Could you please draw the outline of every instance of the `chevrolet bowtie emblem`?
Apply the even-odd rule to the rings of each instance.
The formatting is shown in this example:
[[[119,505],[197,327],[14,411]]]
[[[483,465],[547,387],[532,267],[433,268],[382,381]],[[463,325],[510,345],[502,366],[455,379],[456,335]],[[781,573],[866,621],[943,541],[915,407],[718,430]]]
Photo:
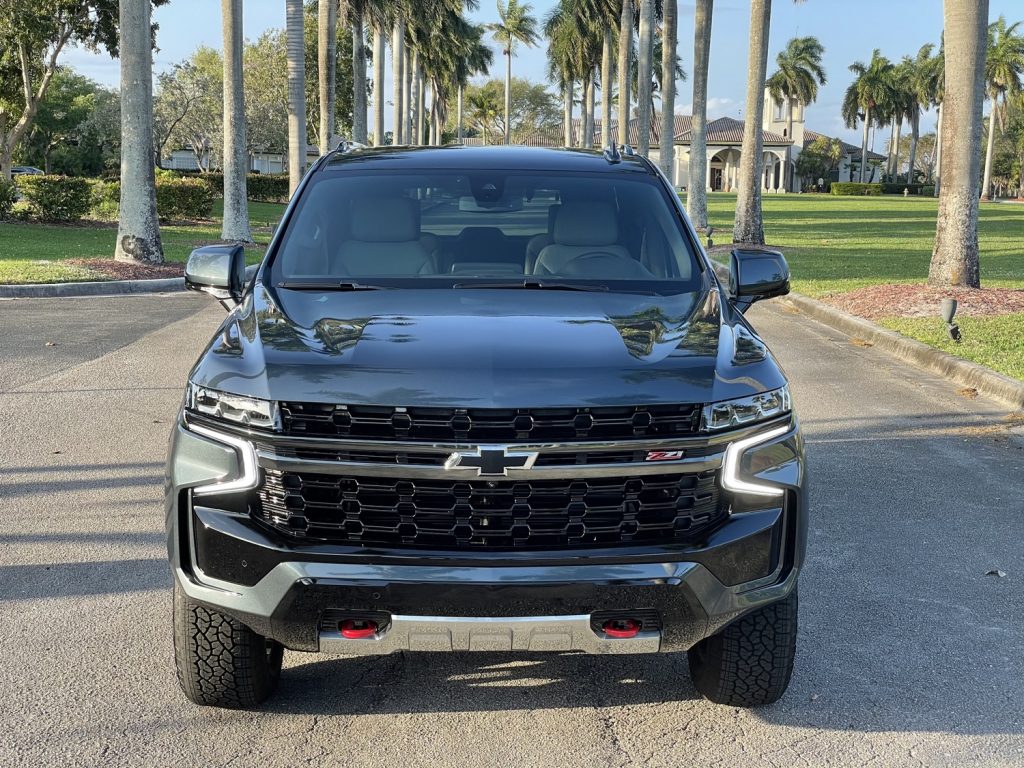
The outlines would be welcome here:
[[[486,445],[478,447],[476,451],[461,451],[452,453],[444,463],[445,470],[456,471],[477,477],[484,476],[507,476],[507,469],[530,469],[539,455],[535,452],[522,452],[510,450],[508,446],[498,445]]]

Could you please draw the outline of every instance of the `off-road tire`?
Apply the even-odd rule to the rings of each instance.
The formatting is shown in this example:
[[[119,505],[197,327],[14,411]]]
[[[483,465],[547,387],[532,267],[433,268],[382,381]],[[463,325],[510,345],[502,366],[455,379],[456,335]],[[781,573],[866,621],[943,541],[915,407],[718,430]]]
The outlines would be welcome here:
[[[279,682],[283,653],[282,646],[259,635],[235,619],[189,599],[177,582],[174,586],[173,609],[173,634],[177,674],[180,685],[187,698],[198,705],[240,709],[256,707],[271,695]]]
[[[754,707],[774,703],[785,693],[791,677],[796,648],[798,617],[798,599],[796,589],[786,598],[747,614],[699,643],[689,651],[689,666],[694,685],[703,696],[715,703],[741,707]]]

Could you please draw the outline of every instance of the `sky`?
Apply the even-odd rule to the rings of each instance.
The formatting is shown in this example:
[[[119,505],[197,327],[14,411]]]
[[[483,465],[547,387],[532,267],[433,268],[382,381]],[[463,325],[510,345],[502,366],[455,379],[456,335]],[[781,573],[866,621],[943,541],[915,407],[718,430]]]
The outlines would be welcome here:
[[[774,58],[792,36],[816,35],[825,47],[824,65],[829,79],[815,103],[807,109],[807,127],[818,132],[840,137],[859,145],[859,134],[844,127],[840,112],[843,95],[852,78],[847,66],[856,61],[868,62],[875,47],[892,60],[915,54],[923,43],[938,43],[942,28],[942,0],[809,0],[803,3],[775,0],[772,9],[768,73],[774,71]],[[710,117],[742,117],[746,81],[749,20],[749,3],[744,0],[715,0],[708,91]],[[199,44],[220,48],[220,3],[215,0],[173,0],[153,13],[158,28],[154,67],[157,73],[188,57]],[[254,40],[264,29],[284,26],[284,0],[246,0],[244,7],[244,34]],[[106,86],[118,85],[118,63],[107,56],[73,48],[61,60]],[[513,65],[514,75],[537,81],[545,80],[545,52],[543,43],[535,48],[519,47]],[[679,2],[679,53],[686,73],[692,72],[694,3]],[[990,0],[990,21],[1004,13],[1010,22],[1024,19],[1024,0]],[[688,80],[678,85],[677,112],[689,115],[693,87]],[[492,22],[498,18],[493,0],[480,0],[481,8],[470,16],[477,22]],[[556,0],[532,0],[534,14],[540,19],[551,9]],[[504,69],[500,52],[495,45],[494,77],[502,77]],[[934,130],[935,113],[927,113],[922,122],[922,133]],[[884,133],[873,140],[877,148],[884,145]],[[385,93],[391,92],[387,82]]]

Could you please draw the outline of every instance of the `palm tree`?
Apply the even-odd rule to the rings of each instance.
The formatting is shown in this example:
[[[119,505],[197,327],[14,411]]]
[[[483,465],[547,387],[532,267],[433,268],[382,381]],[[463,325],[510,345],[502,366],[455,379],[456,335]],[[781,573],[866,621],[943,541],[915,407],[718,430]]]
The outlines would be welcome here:
[[[936,87],[935,68],[931,54],[934,48],[933,44],[926,44],[920,48],[915,58],[905,57],[903,65],[910,74],[910,86],[914,99],[914,103],[910,121],[911,138],[908,161],[908,183],[914,183],[914,170],[920,133],[920,119],[922,106],[927,107],[933,100]]]
[[[306,127],[304,52],[304,20],[302,0],[286,0],[286,42],[288,98],[288,144],[289,190],[293,194],[305,172],[307,142]]]
[[[618,144],[625,145],[629,143],[630,100],[630,61],[633,48],[633,36],[634,9],[633,0],[622,0],[620,16],[617,65],[618,77],[617,140]]]
[[[386,40],[385,23],[382,19],[377,18],[373,20],[373,92],[372,96],[373,104],[373,146],[382,146],[384,142],[384,89]]]
[[[338,6],[336,0],[318,0],[318,85],[319,107],[319,148],[321,154],[326,154],[330,149],[331,139],[335,133],[335,115],[337,52],[337,12]]]
[[[457,92],[457,107],[456,128],[457,138],[461,142],[464,136],[464,92],[470,77],[477,75],[486,75],[493,61],[493,51],[482,41],[485,29],[482,25],[470,25],[461,39],[459,54],[455,62],[454,81]]]
[[[393,22],[392,37],[392,71],[394,120],[393,135],[393,144],[397,145],[407,143],[409,138],[405,135],[405,127],[406,119],[404,115],[403,93],[405,80],[405,71],[404,67],[405,55],[405,25],[404,18],[400,11]]]
[[[741,154],[739,184],[733,234],[733,242],[760,245],[764,243],[764,235],[761,208],[761,196],[763,157],[763,139],[761,127],[763,115],[763,90],[766,77],[771,5],[771,0],[751,0],[750,44],[748,58],[748,66],[745,121]]]
[[[559,87],[563,96],[563,138],[564,146],[573,146],[573,105],[575,81],[581,76],[578,70],[578,36],[579,28],[574,22],[572,0],[562,0],[553,7],[544,20],[544,34],[548,40],[547,59],[547,75],[549,80],[555,82]]]
[[[661,36],[661,54],[660,85],[662,108],[662,122],[660,134],[659,157],[661,169],[670,180],[673,178],[674,155],[676,76],[678,63],[677,50],[677,18],[678,12],[676,0],[668,0],[664,3]]]
[[[864,182],[866,178],[869,130],[874,117],[873,112],[878,106],[887,104],[890,98],[891,73],[893,66],[889,60],[881,55],[879,50],[875,49],[869,63],[856,62],[848,67],[857,77],[846,91],[842,109],[842,114],[847,127],[856,128],[859,119],[863,121],[862,151],[860,167],[860,181]]]
[[[638,47],[637,65],[638,77],[637,99],[638,109],[638,150],[641,155],[649,154],[652,116],[651,102],[652,98],[653,50],[654,16],[655,18],[654,0],[640,0]]]
[[[766,82],[770,94],[777,104],[786,103],[786,138],[793,139],[794,104],[806,106],[816,100],[819,85],[826,85],[826,73],[822,65],[824,47],[816,37],[808,36],[790,39],[785,49],[777,55],[776,62],[778,70],[769,77]],[[784,188],[791,191],[791,174],[787,163],[784,178]]]
[[[707,195],[706,188],[707,166],[706,132],[707,118],[707,83],[713,13],[713,0],[697,0],[695,12],[693,100],[689,168],[689,176],[687,184],[687,212],[694,226],[701,231],[707,230]]]
[[[986,73],[988,0],[944,0],[944,51],[943,142],[948,144],[943,149],[943,182],[939,202],[935,243],[929,270],[929,283],[938,286],[980,287],[977,222],[978,218],[978,188],[982,118]]]
[[[160,263],[164,261],[156,208],[153,150],[152,43],[150,0],[121,0],[119,9],[120,47],[121,127],[122,131],[120,212],[115,254],[116,260]]]
[[[248,215],[246,182],[247,160],[245,133],[245,109],[243,79],[243,65],[242,0],[222,0],[222,17],[224,52],[223,97],[224,146],[223,150],[224,206],[221,239],[234,242],[253,242]]]
[[[368,0],[347,0],[348,15],[352,44],[352,74],[353,102],[352,135],[353,140],[360,143],[367,143],[367,69],[365,42],[365,20],[370,9]],[[333,8],[336,0],[320,0],[321,4],[326,3]]]
[[[538,43],[537,20],[531,15],[532,7],[528,2],[520,4],[519,0],[508,0],[507,6],[501,0],[497,0],[499,21],[488,26],[493,33],[493,37],[502,47],[502,51],[506,58],[505,97],[505,121],[504,144],[510,144],[511,104],[511,63],[516,43],[520,42],[530,47],[534,46]]]
[[[1018,32],[1021,21],[1008,26],[1003,15],[988,27],[988,44],[985,71],[987,97],[992,104],[988,121],[988,135],[982,192],[982,200],[991,200],[991,179],[995,129],[997,121],[1002,125],[1008,96],[1015,95],[1021,91],[1021,79],[1024,74],[1024,38]],[[1002,113],[1000,109],[1000,100],[1002,100]]]

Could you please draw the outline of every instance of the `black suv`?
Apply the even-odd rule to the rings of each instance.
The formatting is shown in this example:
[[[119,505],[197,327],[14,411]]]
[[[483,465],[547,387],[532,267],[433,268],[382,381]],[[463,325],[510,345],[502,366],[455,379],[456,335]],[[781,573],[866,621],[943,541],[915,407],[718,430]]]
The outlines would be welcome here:
[[[231,311],[193,369],[169,449],[166,504],[169,553],[174,575],[174,641],[179,679],[186,695],[197,704],[251,708],[271,694],[280,676],[283,650],[363,655],[411,651],[578,651],[595,654],[688,651],[693,683],[711,701],[749,707],[780,698],[791,676],[797,630],[797,578],[804,556],[807,514],[803,445],[784,373],[741,313],[754,301],[788,292],[789,272],[780,253],[734,250],[727,283],[720,282],[670,184],[650,162],[629,152],[450,147],[341,150],[325,156],[306,173],[255,276],[247,281],[241,247],[201,247],[188,260],[186,283],[219,297]]]

